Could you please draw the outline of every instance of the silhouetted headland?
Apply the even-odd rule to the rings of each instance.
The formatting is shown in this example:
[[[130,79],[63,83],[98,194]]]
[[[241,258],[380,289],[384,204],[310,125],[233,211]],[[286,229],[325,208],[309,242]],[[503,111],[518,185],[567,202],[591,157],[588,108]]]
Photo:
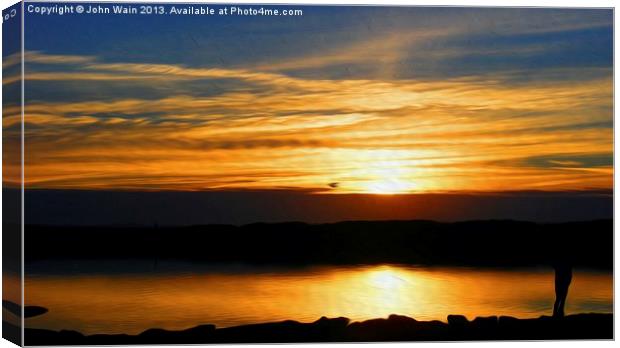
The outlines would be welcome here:
[[[536,340],[559,339],[613,339],[613,314],[577,314],[558,319],[545,316],[534,319],[519,319],[511,317],[478,317],[471,321],[462,316],[456,315],[448,316],[448,322],[436,321],[418,321],[407,316],[392,315],[386,319],[375,319],[352,323],[346,318],[322,318],[312,323],[302,323],[294,321],[246,325],[226,328],[217,328],[213,325],[203,325],[180,331],[171,331],[160,329],[149,329],[137,335],[115,334],[106,334],[84,335],[75,331],[55,331],[39,329],[25,329],[25,345],[98,345],[127,344],[194,344],[217,343],[278,343],[311,342],[366,342],[389,341],[442,341],[465,340]]]
[[[23,306],[23,307],[16,303],[6,300],[2,300],[2,307],[17,317],[20,317],[22,314],[22,309],[24,318],[29,318],[37,316],[42,315],[48,312],[47,308],[39,306]]]
[[[558,256],[556,251],[560,250],[573,266],[609,269],[613,268],[613,220],[604,220],[548,224],[502,220],[447,223],[428,221],[365,221],[324,224],[288,223],[259,223],[241,226],[225,225],[212,225],[180,227],[84,227],[26,225],[26,262],[59,259],[102,259],[125,258],[180,259],[200,262],[228,262],[258,264],[362,264],[395,263],[429,265],[489,266],[496,267],[551,265]]]

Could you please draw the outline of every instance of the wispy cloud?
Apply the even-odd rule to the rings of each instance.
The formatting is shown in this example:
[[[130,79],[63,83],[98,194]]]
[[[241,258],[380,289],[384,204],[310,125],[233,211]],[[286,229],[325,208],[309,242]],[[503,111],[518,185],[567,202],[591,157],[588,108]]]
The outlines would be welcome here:
[[[611,128],[612,76],[582,80],[545,80],[522,84],[506,84],[501,75],[434,80],[328,79],[306,79],[275,72],[245,69],[199,68],[170,64],[106,63],[92,57],[71,56],[71,65],[59,71],[45,71],[44,65],[57,66],[63,59],[37,52],[27,75],[28,84],[40,81],[112,81],[119,85],[138,80],[146,85],[166,81],[205,81],[225,79],[238,82],[235,86],[210,96],[170,95],[163,98],[122,98],[65,102],[53,102],[35,98],[26,106],[26,179],[28,187],[51,188],[133,189],[261,189],[294,188],[319,192],[492,191],[532,189],[552,190],[608,188],[612,186],[612,167],[573,160],[611,151],[613,138]],[[3,126],[8,127],[20,123],[18,107],[7,107]],[[527,160],[545,155],[545,163]]]
[[[82,23],[89,31],[88,39],[67,30],[66,26],[48,26],[57,37],[78,42],[82,54],[62,52],[62,45],[51,45],[32,32],[27,47],[37,50],[26,51],[26,185],[35,188],[137,189],[141,190],[290,189],[321,193],[375,192],[380,193],[466,191],[559,190],[610,189],[614,172],[609,157],[613,150],[612,12],[604,10],[399,8],[358,8],[326,12],[316,7],[294,21],[255,22],[231,20],[225,31],[205,30],[203,22],[174,22],[179,31],[192,36],[133,33],[128,22],[117,22],[126,36],[121,39],[113,31],[99,32],[92,23]],[[4,105],[3,126],[8,140],[18,132],[21,120],[19,106]],[[20,56],[5,57],[3,86],[9,90],[17,87]],[[6,170],[15,172],[15,163],[8,161]]]

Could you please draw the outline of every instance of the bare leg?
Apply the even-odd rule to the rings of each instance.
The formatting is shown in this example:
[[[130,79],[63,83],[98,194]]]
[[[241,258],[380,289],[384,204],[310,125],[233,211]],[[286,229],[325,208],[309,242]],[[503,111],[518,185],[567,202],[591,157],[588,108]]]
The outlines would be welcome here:
[[[555,317],[564,317],[564,310],[566,299],[568,292],[568,288],[571,283],[562,282],[558,284],[556,282],[556,299],[554,304],[553,315]]]
[[[564,309],[567,296],[569,288],[572,278],[572,266],[568,263],[560,263],[555,266],[555,293],[556,297],[553,310],[553,316],[560,318],[564,316]]]

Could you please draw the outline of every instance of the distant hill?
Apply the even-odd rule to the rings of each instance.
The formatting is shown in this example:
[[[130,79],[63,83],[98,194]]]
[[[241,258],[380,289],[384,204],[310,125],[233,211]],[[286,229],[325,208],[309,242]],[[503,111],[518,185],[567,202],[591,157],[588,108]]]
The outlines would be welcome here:
[[[514,221],[477,221],[446,223],[419,221],[357,221],[328,224],[280,223],[273,224],[259,223],[242,226],[222,225],[153,228],[139,227],[72,227],[27,225],[25,229],[25,262],[56,259],[96,259],[129,258],[181,259],[202,262],[238,262],[260,264],[359,264],[398,263],[434,265],[490,266],[502,267],[548,265],[558,258],[570,259],[575,266],[611,269],[613,265],[613,220],[544,224]]]

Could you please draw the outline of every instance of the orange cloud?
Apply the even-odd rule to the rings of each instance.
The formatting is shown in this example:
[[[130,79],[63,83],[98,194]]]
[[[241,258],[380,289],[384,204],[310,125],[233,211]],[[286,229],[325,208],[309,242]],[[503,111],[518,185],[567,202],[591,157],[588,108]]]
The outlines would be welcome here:
[[[271,189],[288,188],[338,193],[363,192],[388,193],[459,191],[498,191],[532,189],[554,190],[612,188],[612,166],[529,166],[523,159],[539,156],[606,154],[612,152],[612,77],[575,82],[558,80],[523,84],[507,84],[488,76],[441,80],[314,80],[249,69],[189,68],[178,65],[120,63],[104,64],[91,57],[71,57],[78,68],[61,72],[33,72],[26,75],[28,81],[111,81],[115,83],[187,80],[233,79],[254,87],[227,91],[211,96],[172,95],[156,100],[134,98],[69,102],[29,102],[25,110],[26,164],[26,186],[33,188],[138,189],[143,190]],[[20,125],[19,107],[5,108],[4,128]],[[40,64],[60,64],[62,57],[37,54],[34,60]],[[326,62],[310,60],[310,64],[322,64]]]

